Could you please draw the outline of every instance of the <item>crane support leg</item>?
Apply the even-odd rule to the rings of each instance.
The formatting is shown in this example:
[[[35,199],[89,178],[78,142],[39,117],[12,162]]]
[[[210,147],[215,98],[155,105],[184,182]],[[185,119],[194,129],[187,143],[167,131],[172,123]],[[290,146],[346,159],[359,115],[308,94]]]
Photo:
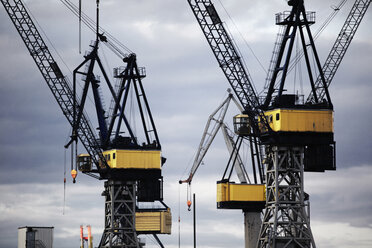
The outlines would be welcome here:
[[[102,195],[105,196],[105,228],[100,243],[99,248],[140,248],[142,247],[139,242],[135,228],[135,211],[136,189],[136,182],[128,182],[112,180],[105,181],[105,189]]]
[[[258,245],[259,248],[267,248],[271,247],[282,248],[282,247],[295,248],[299,247],[304,248],[315,248],[315,244],[310,227],[310,220],[306,208],[303,178],[304,170],[304,147],[284,147],[272,146],[267,148],[266,177],[267,178],[266,185],[267,189],[266,194],[266,207],[264,211],[264,217],[259,236]]]
[[[244,212],[244,217],[245,237],[245,248],[255,248],[257,244],[261,224],[262,224],[261,216],[261,212]]]

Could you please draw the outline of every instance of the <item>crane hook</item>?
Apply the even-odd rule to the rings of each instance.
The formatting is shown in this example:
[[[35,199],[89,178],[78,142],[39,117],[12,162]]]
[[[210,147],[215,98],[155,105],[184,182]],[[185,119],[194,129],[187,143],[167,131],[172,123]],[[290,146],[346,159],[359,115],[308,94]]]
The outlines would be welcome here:
[[[73,181],[73,183],[76,183],[77,171],[78,170],[73,169],[71,170],[71,174]]]
[[[191,198],[191,184],[190,181],[187,185],[187,201],[188,211],[191,211],[191,207],[192,203]]]

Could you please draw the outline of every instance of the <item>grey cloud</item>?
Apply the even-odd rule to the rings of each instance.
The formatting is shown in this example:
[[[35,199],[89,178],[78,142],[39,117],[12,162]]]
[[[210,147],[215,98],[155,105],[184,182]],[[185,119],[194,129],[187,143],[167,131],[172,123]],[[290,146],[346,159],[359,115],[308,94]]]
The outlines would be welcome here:
[[[147,68],[148,75],[144,82],[165,154],[168,160],[164,168],[164,177],[167,185],[165,202],[172,207],[174,222],[177,218],[178,202],[178,192],[171,183],[176,183],[198,145],[207,117],[222,99],[228,86],[192,14],[186,1],[142,1],[119,3],[115,1],[102,1],[102,24],[116,37],[137,53],[139,64]],[[0,6],[0,50],[2,54],[0,61],[0,150],[1,164],[0,185],[12,185],[15,195],[20,194],[19,183],[29,183],[27,187],[35,194],[40,194],[37,183],[56,183],[62,188],[63,164],[63,147],[70,128],[40,75],[4,10]],[[365,226],[370,219],[363,219],[363,215],[370,215],[371,203],[366,196],[370,194],[370,187],[360,188],[348,187],[348,197],[343,200],[344,182],[351,176],[358,180],[358,175],[344,174],[342,170],[364,164],[371,167],[372,161],[370,150],[372,137],[369,131],[371,102],[370,98],[371,30],[367,24],[371,22],[371,16],[368,12],[330,89],[335,103],[337,154],[338,171],[322,174],[322,179],[339,186],[339,190],[311,191],[312,217],[316,220],[323,220],[334,223],[340,221],[351,223],[355,226]],[[13,247],[16,241],[16,227],[24,225],[56,225],[55,247],[75,246],[78,242],[78,227],[85,219],[98,232],[94,242],[98,242],[103,224],[103,199],[100,195],[102,183],[79,174],[78,183],[89,187],[77,192],[68,184],[68,201],[70,214],[64,218],[53,217],[46,223],[30,218],[30,224],[16,218],[11,222],[0,225],[0,247]],[[254,36],[250,44],[259,58],[267,67],[276,33],[267,33],[272,30],[274,13],[288,8],[282,0],[268,4],[255,1],[244,1],[238,4],[232,0],[223,2],[245,37]],[[29,6],[69,67],[73,68],[82,61],[82,56],[77,53],[78,48],[77,21],[58,1],[38,1],[27,1]],[[198,190],[197,185],[210,180],[214,193],[215,181],[221,177],[225,162],[221,153],[224,147],[221,135],[205,161],[205,166],[199,169],[193,189]],[[198,220],[201,230],[206,230],[211,225],[222,222],[227,226],[242,225],[242,214],[238,211],[234,213],[215,210],[215,200],[208,203],[201,201]],[[224,236],[203,232],[198,239],[202,246],[225,247],[233,243],[237,247],[243,247],[243,237],[238,238],[230,234]],[[258,91],[262,88],[265,76],[234,31],[238,46],[242,49]],[[339,27],[331,25],[332,36],[327,29],[318,41],[322,54],[326,55]],[[326,1],[312,1],[308,7],[319,12],[317,18],[327,15],[330,3]],[[161,238],[167,246],[177,247],[177,226],[173,226],[173,235]],[[84,51],[93,37],[84,27],[82,46]],[[23,199],[13,198],[8,203],[10,208],[24,204]],[[181,243],[190,245],[191,235],[184,230]],[[94,5],[84,1],[86,10],[94,14]],[[231,22],[221,8],[221,14],[232,29]],[[151,36],[142,29],[147,25],[151,28]],[[191,225],[191,218],[187,215],[184,226]],[[29,206],[36,208],[40,205],[32,201]],[[53,203],[56,210],[60,211],[60,204]],[[312,183],[305,178],[305,188]],[[71,241],[67,245],[65,236]],[[182,206],[182,216],[186,209]],[[92,211],[97,215],[88,215]],[[79,198],[89,192],[88,196]]]

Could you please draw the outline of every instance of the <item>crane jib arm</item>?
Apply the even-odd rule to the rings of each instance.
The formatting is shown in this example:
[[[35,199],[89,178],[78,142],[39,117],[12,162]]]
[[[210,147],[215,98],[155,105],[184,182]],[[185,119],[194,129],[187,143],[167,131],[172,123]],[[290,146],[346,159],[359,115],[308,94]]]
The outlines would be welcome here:
[[[37,29],[21,0],[1,0],[4,7],[35,62],[58,103],[63,113],[66,117],[72,127],[74,122],[73,117],[73,102],[74,96],[70,85],[65,78]],[[95,135],[91,127],[89,119],[83,114],[77,131],[77,135],[96,165],[98,165],[100,160],[105,161]]]
[[[328,88],[330,84],[353,38],[372,0],[356,0],[347,18],[344,23],[328,56],[322,68],[322,69],[326,82]],[[311,103],[315,103],[316,97],[320,100],[324,99],[325,90],[322,84],[320,75],[318,77],[315,84],[316,95],[311,92],[308,97],[306,102]]]
[[[210,0],[187,0],[210,46],[220,66],[244,109],[249,112],[256,111],[259,106],[258,98],[254,88],[250,80],[249,75],[243,64],[242,60],[237,50],[223,25],[223,24],[213,4]]]

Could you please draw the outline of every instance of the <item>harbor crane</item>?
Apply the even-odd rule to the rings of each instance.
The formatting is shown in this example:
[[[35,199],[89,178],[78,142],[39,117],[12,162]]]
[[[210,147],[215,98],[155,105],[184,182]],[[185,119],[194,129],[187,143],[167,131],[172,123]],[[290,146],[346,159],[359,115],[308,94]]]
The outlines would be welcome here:
[[[227,32],[211,0],[188,0],[191,9],[219,65],[244,109],[242,113],[234,117],[234,129],[241,139],[253,139],[259,149],[250,155],[257,156],[262,150],[264,159],[260,165],[265,167],[266,201],[262,223],[257,240],[256,247],[316,247],[310,227],[310,220],[305,203],[308,199],[308,195],[304,191],[303,175],[305,171],[311,171],[322,172],[336,169],[335,156],[335,145],[333,129],[333,105],[328,91],[328,87],[371,1],[367,0],[356,0],[352,9],[323,67],[321,65],[310,28],[315,21],[315,12],[306,12],[303,0],[289,0],[288,5],[293,9],[276,15],[276,24],[283,27],[282,38],[274,50],[273,67],[264,102],[260,101],[240,55],[231,38]],[[299,95],[285,93],[285,84],[295,42],[298,36],[303,50],[311,92],[306,102],[302,101]],[[221,185],[217,182],[218,192],[217,202],[221,193],[227,195],[225,206],[230,206],[239,201],[233,197],[238,194],[240,190],[229,187],[230,183],[226,181],[224,187],[227,191],[221,192]],[[251,191],[242,202],[250,204]],[[310,58],[311,54],[315,62],[315,67],[311,67]],[[243,185],[248,188],[254,185]]]
[[[84,57],[84,61],[74,70],[72,87],[68,80],[64,75],[52,55],[21,0],[0,0],[35,62],[65,116],[72,127],[71,141],[67,145],[77,154],[78,139],[88,153],[76,156],[71,173],[75,181],[78,170],[99,180],[104,180],[105,214],[104,231],[99,244],[99,248],[138,248],[143,246],[138,237],[139,234],[152,234],[159,243],[163,247],[156,234],[170,234],[171,228],[171,215],[169,207],[163,202],[163,180],[161,169],[166,159],[161,156],[161,147],[159,139],[142,82],[146,74],[144,68],[138,66],[135,53],[128,54],[122,58],[125,65],[114,70],[114,76],[118,82],[115,87],[111,83],[98,55],[99,44],[107,42],[107,37],[99,32],[98,16],[99,12],[99,0],[97,4],[96,39],[91,45],[91,49]],[[135,133],[126,115],[127,108],[130,91],[134,92],[134,99],[137,105],[141,122],[144,140],[139,140],[139,134]],[[98,124],[99,135],[96,134],[85,110],[89,89],[92,91]],[[113,100],[112,108],[108,111],[104,110],[101,90],[106,84]],[[154,202],[159,201],[164,207],[158,208],[139,209],[137,202]],[[82,76],[83,89],[80,98],[77,91],[77,74]],[[102,81],[99,75],[103,75]]]
[[[237,99],[235,98],[230,89],[228,89],[228,96],[223,101],[210,115],[207,122],[187,179],[178,181],[180,184],[187,183],[189,188],[192,180],[220,129],[221,130],[228,150],[230,155],[230,159],[228,165],[225,170],[221,180],[218,181],[217,206],[218,209],[238,209],[242,210],[244,214],[245,234],[245,239],[249,247],[253,247],[257,241],[259,230],[261,223],[261,212],[265,204],[265,199],[263,179],[263,171],[261,166],[253,160],[252,163],[252,180],[248,174],[247,169],[239,153],[242,149],[243,145],[243,139],[236,139],[237,135],[228,128],[225,123],[225,117],[232,101],[240,112],[244,111]],[[231,182],[231,177],[234,169],[240,183]],[[227,192],[232,191],[236,194],[233,201],[230,201]],[[251,153],[253,153],[256,143],[249,142],[249,148]],[[190,195],[188,195],[188,206],[190,210]],[[248,199],[245,194],[252,194]],[[236,141],[240,142],[238,145]]]

